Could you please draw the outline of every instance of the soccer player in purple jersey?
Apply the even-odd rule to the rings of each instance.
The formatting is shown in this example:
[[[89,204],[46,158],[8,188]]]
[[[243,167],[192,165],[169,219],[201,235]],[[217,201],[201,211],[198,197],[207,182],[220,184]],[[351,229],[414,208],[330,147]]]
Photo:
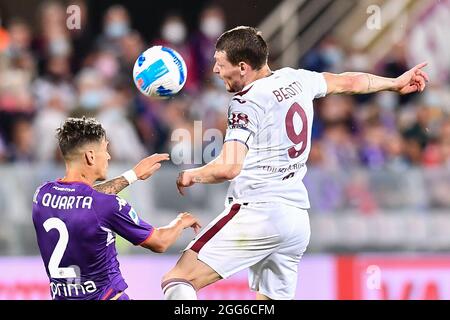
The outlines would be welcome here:
[[[120,272],[116,249],[114,244],[116,233],[135,245],[139,245],[161,254],[177,240],[185,228],[192,227],[197,234],[200,226],[196,218],[188,213],[181,213],[167,226],[156,228],[139,218],[138,214],[127,202],[115,194],[135,181],[148,179],[161,166],[160,162],[169,159],[168,154],[155,154],[142,160],[133,169],[114,179],[94,186],[95,181],[106,180],[109,156],[107,149],[108,143],[105,132],[100,123],[93,119],[88,119],[84,118],[70,118],[57,130],[60,149],[65,160],[66,174],[62,179],[44,184],[37,189],[33,199],[33,208],[32,215],[40,251],[50,282],[51,298],[55,300],[76,299],[82,300],[89,299],[129,299],[124,290],[128,287]]]

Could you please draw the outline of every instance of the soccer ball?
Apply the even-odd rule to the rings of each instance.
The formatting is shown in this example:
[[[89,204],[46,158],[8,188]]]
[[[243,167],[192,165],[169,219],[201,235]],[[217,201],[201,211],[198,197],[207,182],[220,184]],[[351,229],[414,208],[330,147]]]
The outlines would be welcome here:
[[[142,53],[137,59],[134,65],[133,72],[133,77],[135,85],[143,94],[151,97],[166,98],[171,96],[179,92],[185,84],[187,75],[187,67],[181,55],[173,49],[162,46],[153,46]]]

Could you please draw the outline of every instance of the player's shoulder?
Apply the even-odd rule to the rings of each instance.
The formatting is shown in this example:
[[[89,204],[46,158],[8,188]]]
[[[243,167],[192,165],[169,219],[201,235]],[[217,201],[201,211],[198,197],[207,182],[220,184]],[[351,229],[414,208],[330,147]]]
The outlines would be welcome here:
[[[268,76],[259,79],[250,84],[241,91],[237,93],[233,96],[233,100],[234,99],[248,100],[257,103],[261,101],[265,103],[264,99],[271,99],[273,87],[278,85],[280,81],[280,78],[290,77],[295,76],[299,73],[300,69],[296,69],[288,67],[279,69],[275,70]]]
[[[257,103],[258,99],[254,97],[256,96],[251,91],[254,89],[252,84],[239,92],[234,94],[231,99],[229,103],[229,108],[232,110],[238,108],[236,109],[258,108],[259,104]]]
[[[96,212],[101,215],[108,214],[114,212],[121,211],[124,207],[128,206],[127,201],[119,196],[114,194],[107,194],[99,192],[94,189],[92,194],[94,206]]]
[[[42,194],[54,185],[54,181],[47,181],[42,184],[38,186],[35,190],[33,197],[33,203],[37,204],[38,203],[38,199],[40,199]]]
[[[61,189],[65,189],[60,186],[59,185],[60,180],[55,180],[53,181],[47,181],[38,186],[35,190],[35,196],[36,196],[41,193],[47,192],[53,189],[61,191]]]
[[[55,181],[47,181],[43,183],[36,188],[37,193],[38,192],[42,190],[44,190],[50,188],[54,185]]]
[[[102,208],[114,206],[115,202],[117,202],[116,198],[119,196],[112,194],[108,194],[100,192],[94,189],[93,188],[92,195],[92,196],[95,200],[96,206],[99,207],[104,207]]]
[[[296,73],[297,76],[306,79],[316,78],[319,77],[323,77],[322,73],[320,72],[299,68],[301,69],[292,69],[292,72]]]
[[[284,67],[274,71],[275,76],[276,75],[280,75],[296,73],[300,70],[303,70],[301,69],[297,69],[290,67]]]
[[[271,98],[271,94],[270,83],[267,78],[263,78],[253,82],[245,87],[242,91],[235,93],[231,99],[230,106],[235,106],[240,107],[244,105],[247,105],[254,108],[264,110]]]

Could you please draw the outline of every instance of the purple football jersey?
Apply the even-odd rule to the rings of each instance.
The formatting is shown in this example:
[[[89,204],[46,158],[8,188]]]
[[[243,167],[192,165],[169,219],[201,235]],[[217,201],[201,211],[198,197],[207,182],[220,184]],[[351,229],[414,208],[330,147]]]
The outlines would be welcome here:
[[[50,291],[52,299],[58,300],[69,299],[109,299],[113,297],[119,292],[125,290],[127,286],[120,272],[115,245],[115,234],[118,234],[135,245],[139,245],[153,233],[153,227],[139,218],[136,212],[126,201],[115,195],[109,195],[98,192],[88,185],[81,182],[66,182],[56,181],[47,183],[37,189],[33,199],[33,208],[32,215],[39,248],[50,282]]]

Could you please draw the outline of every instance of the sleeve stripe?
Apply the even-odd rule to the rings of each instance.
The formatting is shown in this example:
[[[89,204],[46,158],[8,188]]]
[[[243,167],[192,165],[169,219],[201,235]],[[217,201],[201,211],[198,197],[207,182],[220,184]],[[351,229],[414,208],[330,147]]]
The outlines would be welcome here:
[[[235,141],[239,142],[243,144],[247,147],[248,150],[249,148],[246,142],[243,141],[238,139],[227,139],[223,141],[225,142],[223,143],[231,141]],[[248,139],[247,140],[248,142]]]
[[[148,240],[152,235],[155,229],[154,228],[153,226],[148,236],[143,241],[136,245],[139,246],[141,245]]]
[[[248,145],[247,144],[251,137],[252,137],[253,133],[249,135],[245,143],[248,149]]]
[[[113,288],[109,288],[105,295],[101,298],[101,300],[105,300],[108,299],[108,298],[111,294],[113,292]]]
[[[254,134],[253,131],[247,128],[243,127],[238,127],[240,128],[227,128],[230,130],[244,130],[250,132],[250,133]]]

